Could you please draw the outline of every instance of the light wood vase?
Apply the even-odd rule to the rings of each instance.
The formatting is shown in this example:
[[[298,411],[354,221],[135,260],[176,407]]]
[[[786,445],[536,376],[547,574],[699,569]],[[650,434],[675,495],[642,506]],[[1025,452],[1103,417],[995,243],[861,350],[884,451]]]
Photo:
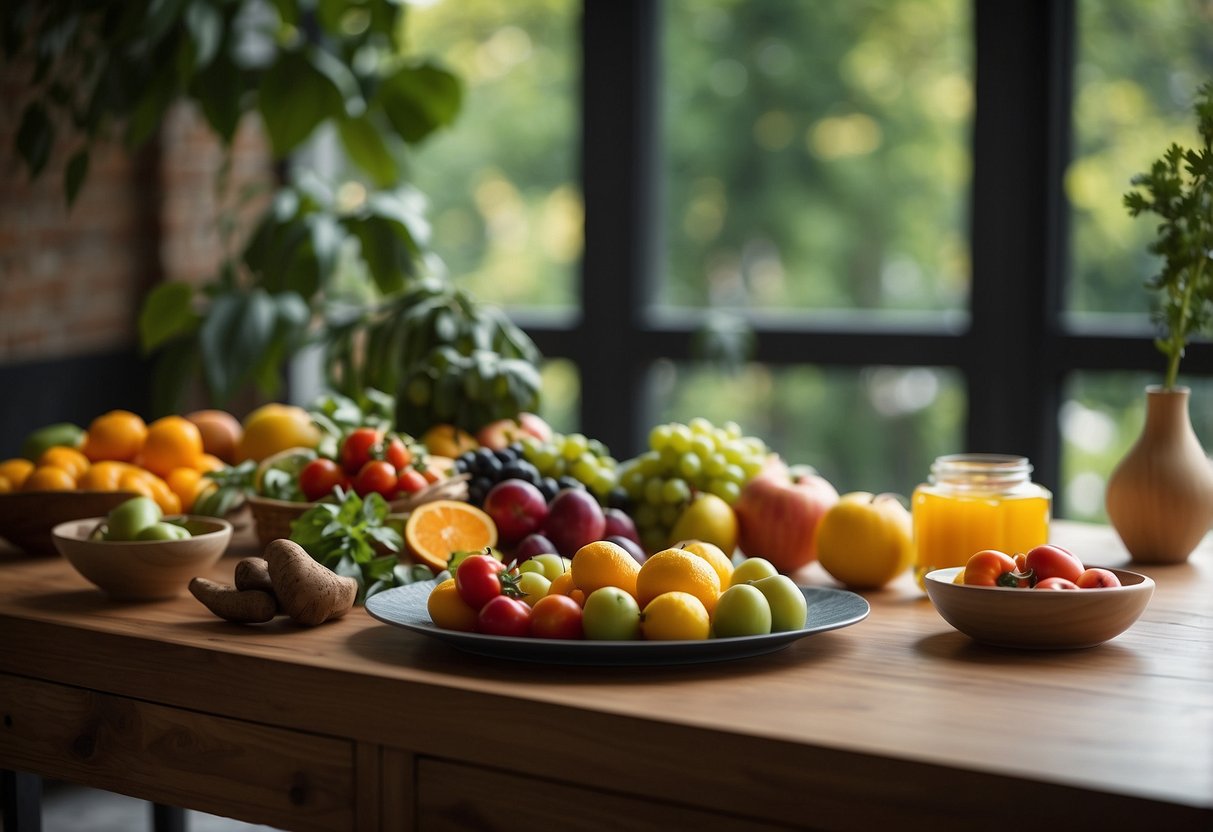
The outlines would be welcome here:
[[[1106,489],[1106,509],[1111,523],[1134,561],[1141,563],[1168,564],[1185,562],[1213,523],[1213,468],[1192,428],[1189,415],[1189,388],[1150,386],[1147,390],[1146,421],[1141,435],[1112,473]]]

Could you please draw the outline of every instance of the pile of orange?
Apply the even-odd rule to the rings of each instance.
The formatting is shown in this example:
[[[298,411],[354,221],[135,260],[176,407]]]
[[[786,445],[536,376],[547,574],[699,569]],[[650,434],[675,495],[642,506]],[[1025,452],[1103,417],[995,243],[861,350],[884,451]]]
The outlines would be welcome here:
[[[124,410],[112,410],[97,417],[89,424],[79,447],[55,446],[44,450],[35,461],[16,457],[0,462],[0,493],[11,491],[127,491],[151,497],[167,515],[188,511],[202,494],[216,486],[202,475],[225,466],[225,460],[215,450],[232,457],[237,439],[219,423],[236,422],[229,414],[203,416],[210,442],[204,440],[203,428],[191,418],[171,414],[147,424],[138,414]]]

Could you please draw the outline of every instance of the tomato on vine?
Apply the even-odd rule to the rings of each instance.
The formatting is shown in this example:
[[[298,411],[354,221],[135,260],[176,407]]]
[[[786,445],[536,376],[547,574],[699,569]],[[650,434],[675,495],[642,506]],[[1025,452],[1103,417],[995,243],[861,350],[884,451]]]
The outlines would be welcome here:
[[[339,453],[341,465],[347,474],[353,476],[359,473],[368,462],[375,458],[376,448],[382,443],[382,436],[379,431],[368,427],[361,427],[353,430],[345,437],[341,444]]]
[[[477,631],[484,634],[517,637],[529,636],[532,614],[531,608],[522,601],[502,595],[498,595],[489,599],[479,611],[477,618]]]
[[[299,484],[301,492],[308,501],[317,501],[331,494],[336,486],[347,486],[347,478],[342,468],[333,460],[322,457],[312,460],[306,464],[299,474]]]
[[[502,594],[502,583],[501,576],[506,568],[505,564],[490,556],[478,554],[465,557],[459,564],[455,572],[456,588],[461,598],[471,607],[478,610],[491,599]]]
[[[365,496],[371,493],[378,493],[389,500],[395,496],[397,488],[397,475],[395,469],[386,461],[372,459],[363,465],[354,478],[353,485],[355,492],[360,496]]]
[[[401,492],[407,494],[414,494],[428,486],[429,483],[423,474],[415,468],[408,467],[399,472],[397,483],[397,489]]]

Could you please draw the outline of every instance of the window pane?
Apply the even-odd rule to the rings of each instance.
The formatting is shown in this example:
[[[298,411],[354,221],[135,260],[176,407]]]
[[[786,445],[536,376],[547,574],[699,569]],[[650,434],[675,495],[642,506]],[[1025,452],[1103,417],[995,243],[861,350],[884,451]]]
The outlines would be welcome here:
[[[668,245],[660,301],[683,306],[904,310],[965,310],[969,283],[967,204],[970,175],[969,141],[973,106],[970,7],[966,0],[905,0],[901,2],[737,2],[733,0],[673,0],[664,4],[665,233]]]
[[[661,361],[651,373],[659,421],[686,422],[699,415],[719,425],[731,420],[737,422],[746,434],[760,437],[790,464],[808,464],[832,482],[839,491],[896,492],[908,497],[915,486],[924,480],[935,457],[962,449],[966,404],[962,377],[954,371],[932,368],[867,367],[859,371],[801,366],[779,369],[752,364],[735,374]]]
[[[582,202],[575,169],[578,105],[576,97],[580,48],[577,25],[580,4],[572,0],[519,0],[505,4],[486,0],[442,0],[410,7],[406,26],[413,53],[437,57],[464,81],[464,106],[452,128],[434,135],[410,159],[408,177],[429,198],[433,232],[432,247],[445,263],[453,279],[480,299],[499,304],[564,307],[576,304],[576,267],[582,252]]]
[[[1081,0],[1076,7],[1078,28],[1074,112],[1074,157],[1066,174],[1065,188],[1071,207],[1071,270],[1069,309],[1079,313],[1134,313],[1146,327],[1152,299],[1142,285],[1160,267],[1157,259],[1145,250],[1154,237],[1158,219],[1150,214],[1131,219],[1122,201],[1134,175],[1146,171],[1173,141],[1192,148],[1197,139],[1192,103],[1199,83],[1213,76],[1213,5],[1193,0]]]
[[[1062,441],[1061,478],[1063,492],[1057,495],[1058,514],[1071,519],[1107,522],[1104,506],[1104,489],[1110,475],[1141,433],[1145,418],[1146,385],[1160,383],[1157,375],[1123,372],[1102,373],[1082,372],[1074,374],[1067,385],[1059,417]],[[1206,449],[1213,446],[1213,380],[1198,380],[1190,383],[1189,411],[1194,430]]]

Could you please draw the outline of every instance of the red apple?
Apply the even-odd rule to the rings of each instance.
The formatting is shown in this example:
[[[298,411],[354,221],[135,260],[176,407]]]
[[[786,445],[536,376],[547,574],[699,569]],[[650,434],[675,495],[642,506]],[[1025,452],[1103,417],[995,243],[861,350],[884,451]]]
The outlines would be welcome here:
[[[1114,588],[1123,585],[1117,575],[1109,570],[1096,567],[1085,569],[1075,582],[1079,588],[1087,589],[1094,588]]]
[[[493,421],[479,428],[475,434],[475,438],[479,445],[494,450],[501,450],[516,441],[527,433],[516,419],[505,418]]]
[[[620,508],[609,507],[604,510],[605,525],[604,537],[608,538],[614,536],[624,537],[634,542],[637,546],[641,546],[638,531],[632,518]]]
[[[536,414],[528,412],[521,412],[516,419],[522,431],[541,441],[546,442],[550,441],[553,435],[553,431],[550,425],[541,417]]]
[[[560,491],[549,504],[547,518],[542,527],[543,533],[554,543],[559,554],[571,556],[585,544],[602,539],[606,523],[603,511],[596,499],[586,490],[579,488],[567,488]]]
[[[839,501],[838,491],[825,479],[814,473],[799,471],[794,474],[783,474],[775,467],[755,477],[746,484],[733,508],[738,518],[738,546],[746,556],[767,558],[780,572],[791,574],[816,558],[816,533],[819,522],[829,508]]]
[[[556,553],[557,551],[554,543],[541,533],[534,532],[522,538],[510,552],[512,560],[517,563],[521,563],[539,554]]]
[[[508,547],[540,529],[548,515],[547,503],[541,491],[529,482],[518,479],[506,479],[494,485],[485,496],[483,508],[496,524],[500,546]]]

